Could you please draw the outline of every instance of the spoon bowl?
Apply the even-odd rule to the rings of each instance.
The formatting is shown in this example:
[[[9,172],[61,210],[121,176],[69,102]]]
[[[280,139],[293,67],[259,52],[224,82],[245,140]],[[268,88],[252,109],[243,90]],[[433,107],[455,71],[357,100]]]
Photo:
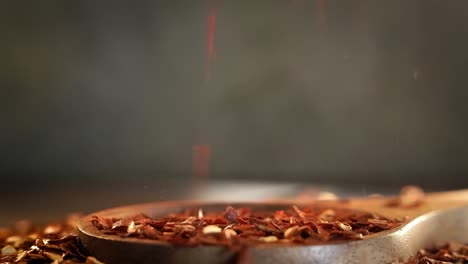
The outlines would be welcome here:
[[[261,244],[247,248],[245,253],[251,263],[335,263],[386,264],[395,261],[404,261],[416,254],[419,249],[448,241],[468,242],[468,192],[464,191],[438,193],[427,195],[425,204],[414,208],[393,208],[386,206],[390,198],[371,198],[350,200],[346,202],[340,201],[317,201],[312,203],[327,207],[343,207],[377,213],[390,218],[408,216],[412,219],[399,227],[389,230],[366,236],[361,240],[333,242],[319,245]],[[154,240],[135,238],[122,238],[118,236],[104,234],[95,227],[88,216],[82,219],[78,225],[79,237],[88,253],[107,263],[236,263],[236,253],[224,247],[219,246],[177,247],[168,243]],[[179,201],[177,202],[161,202],[127,206],[110,209],[92,214],[102,217],[120,218],[131,217],[140,213],[153,217],[160,217],[189,208],[200,208],[204,211],[223,211],[227,203],[187,202]],[[297,201],[270,201],[255,203],[229,203],[235,207],[247,207],[255,210],[272,211],[285,208],[294,204],[303,205]]]

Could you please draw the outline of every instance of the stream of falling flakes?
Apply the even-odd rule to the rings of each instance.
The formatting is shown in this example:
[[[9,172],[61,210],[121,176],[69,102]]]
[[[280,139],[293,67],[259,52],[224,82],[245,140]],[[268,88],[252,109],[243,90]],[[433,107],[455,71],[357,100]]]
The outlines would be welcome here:
[[[221,2],[220,0],[214,0],[210,6],[206,20],[205,60],[204,83],[206,85],[211,81],[212,77],[213,65],[216,58],[215,36],[216,30],[216,18]],[[192,148],[193,166],[193,176],[196,183],[199,187],[208,179],[211,157],[211,146],[205,142],[197,142]],[[203,136],[203,124],[198,124],[199,134],[197,140],[201,141]]]

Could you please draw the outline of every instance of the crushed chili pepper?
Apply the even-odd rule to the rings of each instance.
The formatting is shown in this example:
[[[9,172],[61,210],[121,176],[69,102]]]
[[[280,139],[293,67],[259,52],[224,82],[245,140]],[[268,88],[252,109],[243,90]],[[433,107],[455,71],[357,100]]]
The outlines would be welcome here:
[[[426,249],[422,249],[412,258],[406,262],[403,263],[408,264],[448,264],[452,263],[461,264],[468,264],[468,244],[457,243],[455,242],[450,242],[437,247]],[[401,264],[404,262],[394,262],[391,264]]]
[[[155,219],[148,217],[144,218],[140,215],[126,219],[115,219],[93,216],[91,220],[95,227],[106,234],[157,240],[166,242],[181,246],[216,245],[222,245],[230,247],[242,247],[250,245],[270,243],[311,244],[318,244],[330,241],[351,240],[358,240],[367,235],[394,228],[402,224],[399,220],[388,219],[382,216],[345,208],[325,208],[312,207],[300,208],[295,205],[291,208],[272,212],[258,212],[244,208],[235,208],[227,206],[225,212],[206,212],[201,214],[198,208],[198,215],[204,215],[200,218],[195,217],[197,210],[188,210],[179,214],[172,214],[159,219]]]
[[[33,226],[32,222],[28,221],[18,221],[14,228],[0,228],[0,263],[4,264],[17,263],[35,263],[40,264],[45,263],[62,264],[76,264],[80,263],[89,264],[104,264],[95,258],[85,254],[78,239],[76,232],[76,228],[78,220],[81,216],[77,214],[72,214],[60,223],[50,224],[44,227]],[[95,224],[107,228],[112,228],[112,222],[105,219],[100,219],[96,218]],[[104,222],[99,222],[100,220],[104,220]]]

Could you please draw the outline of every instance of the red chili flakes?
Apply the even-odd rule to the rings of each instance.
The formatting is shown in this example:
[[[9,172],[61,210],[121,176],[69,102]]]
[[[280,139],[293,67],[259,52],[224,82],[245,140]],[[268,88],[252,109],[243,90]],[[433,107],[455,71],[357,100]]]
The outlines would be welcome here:
[[[14,228],[8,229],[0,229],[0,263],[35,263],[39,264],[60,263],[64,263],[71,264],[76,263],[103,264],[92,257],[85,255],[80,243],[76,234],[76,228],[80,215],[73,214],[68,217],[63,222],[50,224],[44,227],[35,226],[29,221],[20,221],[16,223]],[[112,219],[93,217],[91,220],[94,225],[98,226],[102,229],[111,229],[113,223]]]
[[[91,219],[92,224],[96,226],[98,228],[102,230],[106,230],[111,228],[113,224],[112,221],[112,219],[108,218],[103,218],[95,216],[94,215]]]
[[[402,222],[376,215],[351,209],[308,207],[300,208],[296,206],[272,212],[264,212],[254,211],[248,208],[240,208],[236,209],[231,206],[227,206],[224,212],[203,212],[199,209],[197,214],[187,210],[180,214],[172,214],[160,219],[154,219],[147,216],[141,215],[126,219],[111,219],[94,216],[90,219],[96,227],[104,233],[127,237],[129,236],[164,241],[181,246],[194,246],[206,244],[241,247],[252,244],[265,243],[318,244],[330,241],[351,240],[361,239],[366,235],[394,228],[402,224]]]
[[[427,249],[423,249],[418,252],[419,253],[404,264],[449,264],[451,263],[464,264],[468,263],[468,244],[457,243],[455,242],[449,242],[451,243],[446,243],[438,247]],[[403,262],[394,262],[391,264],[400,264]]]
[[[239,219],[238,221],[239,216],[234,208],[230,206],[229,205],[226,209],[225,214],[224,212],[224,217],[227,221],[227,222],[231,224],[235,223],[235,224],[239,223]]]

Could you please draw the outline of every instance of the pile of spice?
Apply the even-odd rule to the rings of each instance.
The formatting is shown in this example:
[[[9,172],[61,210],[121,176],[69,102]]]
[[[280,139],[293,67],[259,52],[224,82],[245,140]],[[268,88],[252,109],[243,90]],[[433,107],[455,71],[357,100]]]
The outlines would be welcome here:
[[[446,243],[441,246],[429,249],[423,249],[419,251],[417,255],[406,262],[405,264],[449,264],[453,263],[458,264],[468,264],[468,244],[464,244],[460,243],[450,242],[451,243]],[[397,262],[393,264],[399,264]]]
[[[243,246],[262,243],[318,244],[330,241],[349,240],[358,240],[367,235],[394,228],[402,224],[402,220],[389,219],[375,214],[342,208],[328,208],[310,207],[301,209],[296,206],[285,210],[280,210],[273,212],[261,212],[253,211],[248,208],[235,208],[228,206],[224,212],[213,212],[205,213],[201,210],[193,210],[156,219],[141,214],[131,218],[115,219],[93,216],[91,220],[94,225],[105,234],[118,235],[124,237],[132,237],[150,239],[168,242],[172,244],[183,246],[214,245],[235,246]]]
[[[76,234],[76,227],[80,216],[75,214],[69,216],[66,220],[60,223],[52,224],[42,227],[34,227],[30,221],[18,221],[13,228],[0,228],[0,264],[11,264],[16,263],[23,264],[27,263],[44,264],[76,264],[80,263],[91,264],[104,264],[93,257],[87,256],[84,254]]]

